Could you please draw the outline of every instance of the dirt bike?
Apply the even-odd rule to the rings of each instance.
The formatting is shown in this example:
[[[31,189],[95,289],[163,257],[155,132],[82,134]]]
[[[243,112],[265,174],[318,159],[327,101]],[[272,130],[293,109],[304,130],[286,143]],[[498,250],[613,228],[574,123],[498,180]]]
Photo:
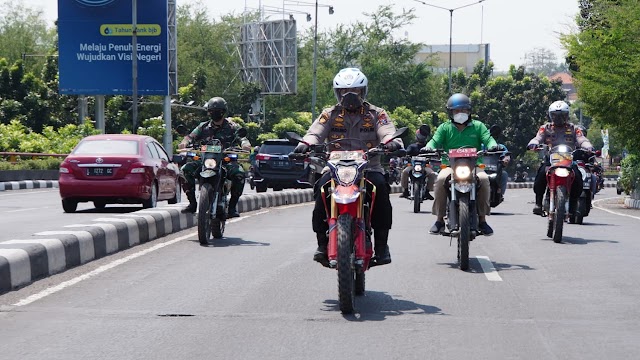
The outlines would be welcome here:
[[[449,149],[448,158],[453,172],[449,180],[444,183],[449,189],[447,204],[446,223],[446,229],[441,235],[457,239],[457,256],[460,269],[466,271],[469,267],[469,244],[476,236],[481,234],[478,230],[478,218],[476,202],[476,196],[479,183],[476,174],[476,161],[479,156],[483,156],[486,152],[471,148]],[[442,150],[424,151],[431,156],[444,154]]]
[[[193,153],[197,154],[198,159],[202,161],[201,170],[198,175],[198,191],[196,192],[198,237],[200,244],[204,245],[208,244],[211,237],[217,239],[222,238],[225,230],[228,213],[228,197],[233,183],[228,178],[227,165],[237,161],[239,154],[249,152],[236,148],[230,148],[224,149],[220,139],[212,139],[204,143],[183,150],[188,154]],[[236,138],[246,137],[246,129],[242,128],[236,132]]]
[[[373,258],[371,218],[376,198],[376,187],[366,179],[365,174],[371,156],[379,156],[384,153],[383,146],[406,133],[407,128],[400,128],[386,143],[370,149],[363,140],[346,138],[334,140],[324,144],[315,146],[313,152],[317,154],[325,154],[331,175],[329,182],[319,187],[327,210],[329,230],[328,258],[330,268],[337,269],[339,306],[342,313],[349,314],[354,312],[356,295],[363,295],[365,291],[365,273],[369,268],[377,265]],[[286,133],[293,140],[302,141],[301,137],[295,133]],[[325,194],[327,189],[332,192],[329,197]],[[355,150],[342,150],[347,146]],[[294,158],[302,154],[289,154]],[[367,191],[366,187],[373,187],[372,191]]]
[[[542,216],[548,217],[547,237],[552,238],[554,242],[559,243],[562,241],[563,225],[568,212],[568,207],[571,187],[574,181],[575,175],[571,167],[573,162],[572,149],[566,145],[559,145],[549,149],[549,146],[543,144],[535,148],[542,154],[546,167],[547,189],[545,193]]]
[[[497,206],[504,200],[501,180],[503,175],[504,169],[508,163],[511,152],[499,151],[486,151],[483,157],[483,161],[484,169],[489,178],[490,184],[490,205],[492,208]]]

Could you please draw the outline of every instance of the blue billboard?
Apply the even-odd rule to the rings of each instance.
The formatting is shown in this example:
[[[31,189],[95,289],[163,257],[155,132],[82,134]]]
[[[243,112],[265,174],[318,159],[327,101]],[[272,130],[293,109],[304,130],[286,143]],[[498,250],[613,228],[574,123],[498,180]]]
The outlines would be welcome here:
[[[59,89],[62,94],[81,95],[131,95],[133,90],[132,0],[58,0],[59,72]],[[168,0],[137,0],[137,90],[139,95],[169,95],[168,7]]]

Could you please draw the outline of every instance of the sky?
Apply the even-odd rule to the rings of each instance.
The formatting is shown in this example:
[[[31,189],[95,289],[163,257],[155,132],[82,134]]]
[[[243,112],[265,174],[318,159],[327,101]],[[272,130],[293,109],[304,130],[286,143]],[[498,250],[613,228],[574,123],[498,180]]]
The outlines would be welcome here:
[[[559,33],[570,33],[574,27],[574,18],[578,11],[578,0],[484,0],[483,2],[459,9],[453,11],[453,29],[451,33],[453,44],[471,44],[486,43],[490,44],[490,56],[495,65],[494,71],[506,71],[511,64],[519,65],[523,63],[525,54],[536,48],[546,48],[556,54],[559,63],[563,61],[565,52],[559,40]],[[362,13],[371,13],[381,5],[392,5],[395,13],[400,14],[403,9],[415,9],[416,18],[412,24],[400,30],[399,36],[406,36],[411,42],[420,42],[430,45],[438,45],[449,44],[449,32],[450,11],[425,5],[415,0],[320,0],[319,4],[332,5],[334,9],[334,15],[329,15],[328,8],[320,6],[318,14],[318,29],[322,31],[332,28],[339,23],[348,24],[369,19]],[[232,13],[241,14],[246,7],[256,9],[260,7],[283,8],[297,12],[314,12],[313,0],[298,1],[290,0],[177,0],[177,5],[200,3],[208,9],[213,19],[219,19],[221,15]],[[17,0],[22,2],[26,7],[43,10],[46,19],[52,23],[57,17],[57,0]],[[451,9],[478,2],[476,0],[424,0],[425,3]],[[295,13],[299,31],[313,26],[314,21],[306,22],[306,15]],[[270,20],[278,20],[282,16],[270,14]]]

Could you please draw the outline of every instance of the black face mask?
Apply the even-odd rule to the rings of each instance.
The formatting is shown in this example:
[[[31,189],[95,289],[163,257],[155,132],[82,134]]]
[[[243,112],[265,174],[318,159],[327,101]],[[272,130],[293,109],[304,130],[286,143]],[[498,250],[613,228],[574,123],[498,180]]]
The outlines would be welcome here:
[[[225,111],[216,109],[217,110],[213,110],[209,111],[209,116],[212,121],[217,122],[218,122],[223,119],[224,115],[224,112]]]
[[[363,104],[361,99],[358,94],[352,92],[348,92],[350,93],[347,93],[342,96],[341,105],[348,111],[354,111],[362,107]]]

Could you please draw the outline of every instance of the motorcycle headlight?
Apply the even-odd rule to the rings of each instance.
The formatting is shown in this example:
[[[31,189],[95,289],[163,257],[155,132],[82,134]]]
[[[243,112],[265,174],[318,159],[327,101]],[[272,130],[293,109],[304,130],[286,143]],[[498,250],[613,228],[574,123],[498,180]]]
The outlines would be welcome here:
[[[420,164],[414,166],[414,171],[419,172],[421,172],[423,169],[422,165],[418,165]]]
[[[204,163],[204,166],[207,168],[215,169],[213,168],[215,168],[217,164],[215,159],[206,159]]]
[[[461,179],[467,179],[470,177],[471,173],[471,168],[468,166],[466,166],[462,165],[464,166],[459,166],[455,168],[455,174],[456,178]]]
[[[340,166],[337,170],[337,174],[338,180],[342,183],[346,184],[350,184],[354,182],[355,179],[357,174],[357,170],[355,166]]]
[[[570,172],[569,171],[567,168],[557,168],[555,169],[555,173],[557,176],[564,177],[568,177]]]

